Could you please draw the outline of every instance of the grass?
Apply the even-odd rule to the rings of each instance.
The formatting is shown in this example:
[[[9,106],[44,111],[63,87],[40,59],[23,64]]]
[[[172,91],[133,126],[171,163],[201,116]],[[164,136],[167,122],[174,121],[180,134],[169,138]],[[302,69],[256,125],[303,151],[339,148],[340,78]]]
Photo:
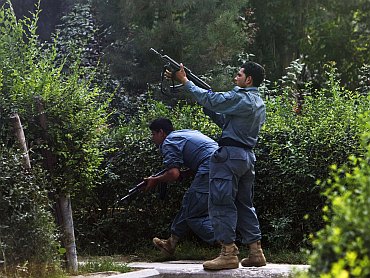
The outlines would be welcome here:
[[[121,261],[114,257],[109,256],[107,257],[91,257],[87,260],[83,260],[78,269],[79,274],[92,273],[99,272],[112,271],[124,273],[132,271],[132,270],[129,266],[128,268],[127,262]]]
[[[8,267],[4,267],[0,268],[0,277],[11,278],[65,278],[66,274],[64,270],[60,268],[60,266],[52,264],[51,265],[31,263],[27,263],[20,265]]]
[[[303,252],[295,252],[287,250],[282,250],[278,252],[276,251],[272,252],[269,250],[264,250],[264,252],[267,262],[271,263],[282,264],[308,264],[308,256],[307,252],[301,251]]]

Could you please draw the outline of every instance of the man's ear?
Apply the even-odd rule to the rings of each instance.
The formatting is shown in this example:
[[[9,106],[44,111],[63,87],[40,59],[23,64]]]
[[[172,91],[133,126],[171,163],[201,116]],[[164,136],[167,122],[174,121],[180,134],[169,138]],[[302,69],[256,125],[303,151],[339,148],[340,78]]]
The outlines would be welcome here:
[[[253,84],[253,80],[252,75],[251,77],[250,75],[246,77],[246,81],[245,82],[247,86],[252,86]]]
[[[162,129],[159,130],[159,131],[162,137],[162,138],[166,138],[167,137],[167,133]]]

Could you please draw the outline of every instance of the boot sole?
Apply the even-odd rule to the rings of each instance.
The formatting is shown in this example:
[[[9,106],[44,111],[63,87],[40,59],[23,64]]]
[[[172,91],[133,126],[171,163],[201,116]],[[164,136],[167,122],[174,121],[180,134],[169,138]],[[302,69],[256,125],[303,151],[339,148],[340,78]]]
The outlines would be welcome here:
[[[239,268],[239,261],[235,262],[231,262],[228,264],[216,264],[218,263],[211,264],[207,266],[207,264],[203,263],[203,268],[206,270],[216,270],[231,269],[235,269]]]
[[[240,264],[244,267],[259,267],[266,266],[266,263],[262,264],[257,264],[247,265],[243,265],[242,263]]]
[[[239,268],[239,264],[238,266],[222,267],[213,267],[215,268],[210,267],[206,267],[203,265],[204,270],[216,270],[214,271],[219,270],[234,269],[235,269]]]

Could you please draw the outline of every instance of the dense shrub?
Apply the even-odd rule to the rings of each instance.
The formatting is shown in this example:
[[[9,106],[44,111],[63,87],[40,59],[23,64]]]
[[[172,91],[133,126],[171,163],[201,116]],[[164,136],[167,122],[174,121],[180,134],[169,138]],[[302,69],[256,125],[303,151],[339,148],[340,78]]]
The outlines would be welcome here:
[[[2,84],[0,98],[0,108],[4,118],[16,111],[19,115],[26,130],[28,145],[34,150],[31,154],[35,157],[42,157],[45,162],[44,166],[53,177],[51,181],[54,187],[60,191],[78,195],[82,199],[98,179],[98,169],[103,157],[99,144],[107,129],[106,123],[108,115],[107,108],[109,99],[102,93],[103,89],[93,82],[94,78],[94,73],[90,66],[86,67],[81,66],[80,52],[75,53],[71,52],[67,54],[73,62],[65,65],[65,59],[57,51],[57,41],[43,46],[39,41],[36,31],[39,10],[29,18],[17,19],[10,7],[4,6],[0,11],[0,26],[3,30],[0,34],[0,66],[2,73]],[[103,94],[104,98],[100,99]]]
[[[255,203],[261,222],[266,241],[272,248],[300,248],[305,240],[305,235],[322,228],[321,209],[324,204],[324,199],[320,194],[321,188],[315,183],[317,179],[326,179],[329,174],[329,166],[335,163],[340,164],[345,163],[350,155],[363,153],[358,139],[362,129],[357,116],[368,109],[369,101],[363,96],[342,89],[336,81],[334,72],[329,72],[327,89],[323,89],[305,96],[302,110],[298,115],[293,109],[296,101],[289,97],[292,93],[291,91],[282,91],[280,96],[267,100],[267,110],[268,116],[257,147],[256,192]]]
[[[325,227],[317,233],[313,242],[314,250],[311,255],[310,259],[311,269],[310,273],[312,277],[370,277],[370,241],[369,234],[370,220],[369,216],[370,212],[370,144],[370,126],[369,122],[370,116],[368,112],[364,118],[365,132],[363,136],[363,144],[367,151],[366,155],[363,158],[352,156],[349,165],[338,167],[333,164],[330,178],[319,184],[326,190],[322,193],[327,200],[323,209],[324,213]]]
[[[57,267],[58,246],[56,240],[56,228],[54,224],[54,220],[51,214],[47,188],[48,183],[46,178],[45,173],[36,168],[29,172],[25,172],[20,155],[6,149],[1,144],[0,149],[0,167],[1,171],[0,182],[0,260],[6,261],[2,269],[4,274],[11,275],[18,272],[19,278],[23,275],[34,277],[43,277],[46,268],[53,268]]]

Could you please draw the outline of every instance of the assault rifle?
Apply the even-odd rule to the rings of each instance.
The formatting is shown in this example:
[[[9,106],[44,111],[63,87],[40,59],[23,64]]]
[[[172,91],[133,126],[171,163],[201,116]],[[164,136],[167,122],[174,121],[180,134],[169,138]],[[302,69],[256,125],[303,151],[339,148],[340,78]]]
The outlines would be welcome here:
[[[173,59],[167,55],[163,55],[159,53],[159,52],[152,48],[149,50],[157,55],[162,59],[165,64],[162,71],[161,76],[162,80],[161,81],[161,91],[164,95],[166,93],[163,89],[164,74],[166,70],[167,69],[173,72],[177,72],[180,68],[180,64]],[[185,67],[184,67],[187,77],[190,80],[197,86],[207,90],[211,89],[210,85],[209,85],[197,76],[191,72],[191,70]],[[182,84],[176,85],[175,85],[173,79],[172,82],[173,83],[170,87],[173,93],[183,86]]]
[[[143,181],[138,184],[130,189],[129,190],[127,195],[123,197],[115,203],[117,204],[119,203],[127,200],[137,193],[138,191],[143,189],[145,187],[146,183],[146,181]],[[161,175],[165,173],[167,170],[168,169],[164,169],[159,172],[153,175],[152,176],[156,177]],[[163,190],[163,188],[160,188],[160,190]]]

